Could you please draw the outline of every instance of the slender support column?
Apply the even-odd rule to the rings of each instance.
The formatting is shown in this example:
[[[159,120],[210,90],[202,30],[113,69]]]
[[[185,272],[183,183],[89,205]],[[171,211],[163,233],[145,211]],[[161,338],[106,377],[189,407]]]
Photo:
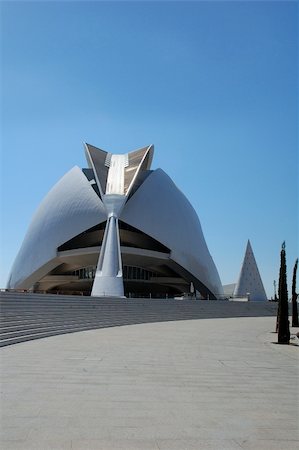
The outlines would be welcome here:
[[[103,241],[99,258],[91,295],[94,296],[101,296],[124,297],[122,266],[118,222],[117,215],[111,214],[108,218],[106,225]]]
[[[129,196],[130,191],[139,172],[142,168],[146,171],[149,168],[153,150],[152,146],[135,151],[130,154],[120,155],[110,155],[102,151],[98,154],[96,149],[86,143],[86,151],[88,162],[93,170],[103,204],[107,213],[107,221],[103,240],[92,290],[91,296],[101,296],[124,297],[124,293],[118,222],[121,212]]]

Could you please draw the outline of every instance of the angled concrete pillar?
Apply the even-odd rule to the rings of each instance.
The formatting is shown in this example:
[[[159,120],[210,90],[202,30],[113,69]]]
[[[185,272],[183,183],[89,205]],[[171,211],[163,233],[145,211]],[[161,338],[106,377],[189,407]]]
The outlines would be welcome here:
[[[94,296],[101,296],[124,297],[123,279],[122,272],[122,266],[119,235],[118,222],[118,218],[112,215],[108,219],[106,225],[103,241],[99,258],[96,272],[91,295]]]
[[[107,214],[107,221],[93,285],[91,295],[96,296],[124,297],[124,291],[118,222],[118,218],[128,198],[129,194],[140,171],[149,169],[152,160],[153,150],[153,146],[146,147],[131,153],[120,155],[110,154],[87,144],[85,147],[87,160],[94,173],[99,192]]]

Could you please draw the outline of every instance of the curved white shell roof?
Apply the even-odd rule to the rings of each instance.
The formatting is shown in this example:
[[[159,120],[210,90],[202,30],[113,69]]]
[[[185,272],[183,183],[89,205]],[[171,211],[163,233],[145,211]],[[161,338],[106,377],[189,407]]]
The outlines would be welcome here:
[[[216,267],[208,250],[202,231],[199,219],[194,209],[183,193],[179,190],[167,174],[162,169],[157,169],[148,177],[126,204],[120,219],[129,224],[143,231],[160,242],[171,250],[171,259],[187,270],[212,291],[217,297],[224,293]]]
[[[87,229],[92,227],[106,220],[106,214],[102,203],[85,176],[79,167],[75,166],[58,181],[45,197],[34,215],[19,252],[12,268],[8,284],[8,288],[22,288],[27,289],[43,275],[57,265],[53,261],[53,267],[50,267],[48,263],[56,257],[57,249],[63,243]],[[41,269],[47,264],[44,271]],[[38,274],[34,273],[38,270]]]
[[[163,170],[157,169],[151,173],[137,190],[128,200],[120,216],[120,220],[127,223],[152,237],[171,250],[170,258],[202,283],[217,297],[223,294],[223,290],[217,270],[207,247],[196,212],[185,197]],[[57,256],[57,248],[72,238],[86,230],[106,220],[107,216],[102,202],[79,167],[74,167],[56,184],[41,203],[35,214],[13,266],[8,284],[8,288],[22,288],[27,289],[59,264]]]

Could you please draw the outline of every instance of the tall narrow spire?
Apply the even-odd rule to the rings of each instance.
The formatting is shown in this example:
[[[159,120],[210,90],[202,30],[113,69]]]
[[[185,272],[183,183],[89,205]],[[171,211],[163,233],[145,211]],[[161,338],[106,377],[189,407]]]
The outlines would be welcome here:
[[[250,300],[255,301],[267,301],[267,297],[254,255],[251,246],[249,239],[247,245],[247,246],[238,281],[235,288],[234,293],[234,297],[241,297],[245,296],[249,294]]]

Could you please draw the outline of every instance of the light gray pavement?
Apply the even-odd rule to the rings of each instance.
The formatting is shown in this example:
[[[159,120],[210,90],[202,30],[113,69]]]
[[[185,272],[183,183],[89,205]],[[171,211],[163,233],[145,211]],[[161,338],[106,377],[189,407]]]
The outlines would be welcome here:
[[[134,325],[81,332],[12,345],[1,350],[2,365],[1,406],[2,450],[46,450],[50,449],[95,450],[236,450],[294,450],[299,448],[298,433],[298,360],[299,348],[295,346],[280,346],[270,343],[278,337],[272,333],[275,325],[275,317],[208,319]]]

